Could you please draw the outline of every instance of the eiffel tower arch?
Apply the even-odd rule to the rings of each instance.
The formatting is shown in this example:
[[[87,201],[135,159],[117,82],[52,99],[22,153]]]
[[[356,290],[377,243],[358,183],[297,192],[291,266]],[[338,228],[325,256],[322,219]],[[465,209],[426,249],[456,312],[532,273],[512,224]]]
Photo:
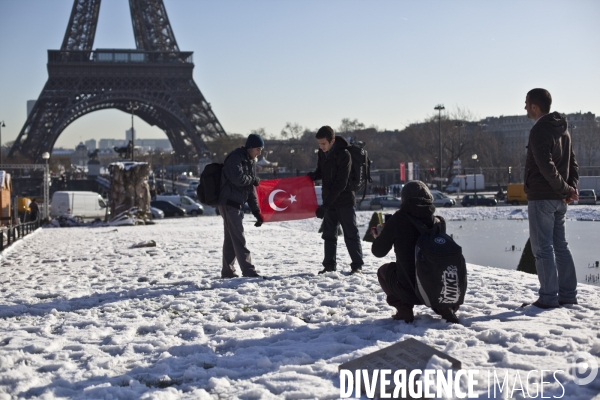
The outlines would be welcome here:
[[[162,0],[129,0],[132,21],[136,45],[136,50],[106,49],[92,50],[101,0],[75,0],[65,36],[60,50],[48,50],[48,80],[9,153],[10,157],[18,153],[34,161],[41,161],[41,155],[45,152],[50,152],[64,129],[77,119],[91,112],[111,108],[130,113],[127,108],[131,101],[139,106],[132,112],[146,122],[163,130],[169,139],[176,154],[190,160],[195,155],[202,156],[206,149],[205,142],[226,134],[208,103],[193,80],[193,53],[180,51],[171,28],[164,5]]]

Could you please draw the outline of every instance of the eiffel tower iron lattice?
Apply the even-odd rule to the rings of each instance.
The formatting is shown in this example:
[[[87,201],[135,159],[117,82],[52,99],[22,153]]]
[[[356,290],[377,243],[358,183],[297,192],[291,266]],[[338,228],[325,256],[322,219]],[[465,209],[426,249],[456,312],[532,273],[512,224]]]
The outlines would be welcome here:
[[[19,153],[33,161],[40,161],[42,153],[51,151],[60,135],[68,125],[86,114],[103,109],[116,109],[129,113],[127,107],[131,101],[140,105],[133,113],[149,124],[157,126],[165,132],[176,154],[190,161],[195,154],[201,157],[206,151],[205,142],[226,134],[204,97],[193,80],[193,53],[180,51],[176,41],[162,0],[129,0],[132,22],[136,45],[136,50],[106,49],[92,50],[101,0],[74,0],[68,27],[60,50],[48,50],[48,80],[10,151],[9,156]]]

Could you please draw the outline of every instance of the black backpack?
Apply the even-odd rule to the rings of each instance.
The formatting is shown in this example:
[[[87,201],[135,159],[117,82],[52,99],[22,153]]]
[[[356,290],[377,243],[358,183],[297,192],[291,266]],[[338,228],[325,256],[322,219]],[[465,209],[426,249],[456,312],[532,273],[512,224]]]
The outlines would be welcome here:
[[[407,213],[403,213],[420,232],[420,236],[417,241],[415,249],[416,295],[422,300],[424,304],[432,308],[451,308],[463,304],[467,285],[467,272],[465,260],[462,254],[462,248],[448,235],[441,228],[441,223],[437,220],[433,227],[429,228],[421,221],[413,217]]]
[[[203,204],[210,206],[216,206],[218,203],[220,193],[222,172],[224,164],[222,163],[211,163],[205,167],[200,176],[200,182],[197,188],[196,193],[199,201]]]
[[[370,160],[367,151],[362,147],[354,143],[346,147],[351,156],[351,170],[348,182],[347,189],[357,192],[366,188],[366,183],[372,181],[370,174]]]

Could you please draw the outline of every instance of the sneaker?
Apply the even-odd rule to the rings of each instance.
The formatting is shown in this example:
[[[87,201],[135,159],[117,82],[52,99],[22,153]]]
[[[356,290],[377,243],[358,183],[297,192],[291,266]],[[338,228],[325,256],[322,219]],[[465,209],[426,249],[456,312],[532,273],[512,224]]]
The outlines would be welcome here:
[[[399,307],[398,306],[396,314],[392,315],[393,320],[399,320],[403,321],[407,323],[412,323],[414,320],[413,306],[409,305],[403,305]]]
[[[362,269],[352,269],[350,273],[349,274],[349,275],[362,274]]]
[[[433,310],[449,323],[459,323],[459,319],[451,308],[443,308],[439,309],[435,309]]]
[[[324,269],[318,272],[318,274],[322,274],[330,272],[333,272],[337,270],[335,268],[325,267]]]

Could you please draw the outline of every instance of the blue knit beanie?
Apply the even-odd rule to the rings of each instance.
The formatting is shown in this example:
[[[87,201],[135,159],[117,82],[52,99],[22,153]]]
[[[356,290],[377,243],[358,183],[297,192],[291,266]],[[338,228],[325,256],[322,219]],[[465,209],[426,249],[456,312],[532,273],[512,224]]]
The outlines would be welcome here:
[[[256,148],[260,147],[264,149],[265,145],[264,141],[260,135],[256,134],[250,134],[247,139],[245,144],[245,148],[247,149]]]

